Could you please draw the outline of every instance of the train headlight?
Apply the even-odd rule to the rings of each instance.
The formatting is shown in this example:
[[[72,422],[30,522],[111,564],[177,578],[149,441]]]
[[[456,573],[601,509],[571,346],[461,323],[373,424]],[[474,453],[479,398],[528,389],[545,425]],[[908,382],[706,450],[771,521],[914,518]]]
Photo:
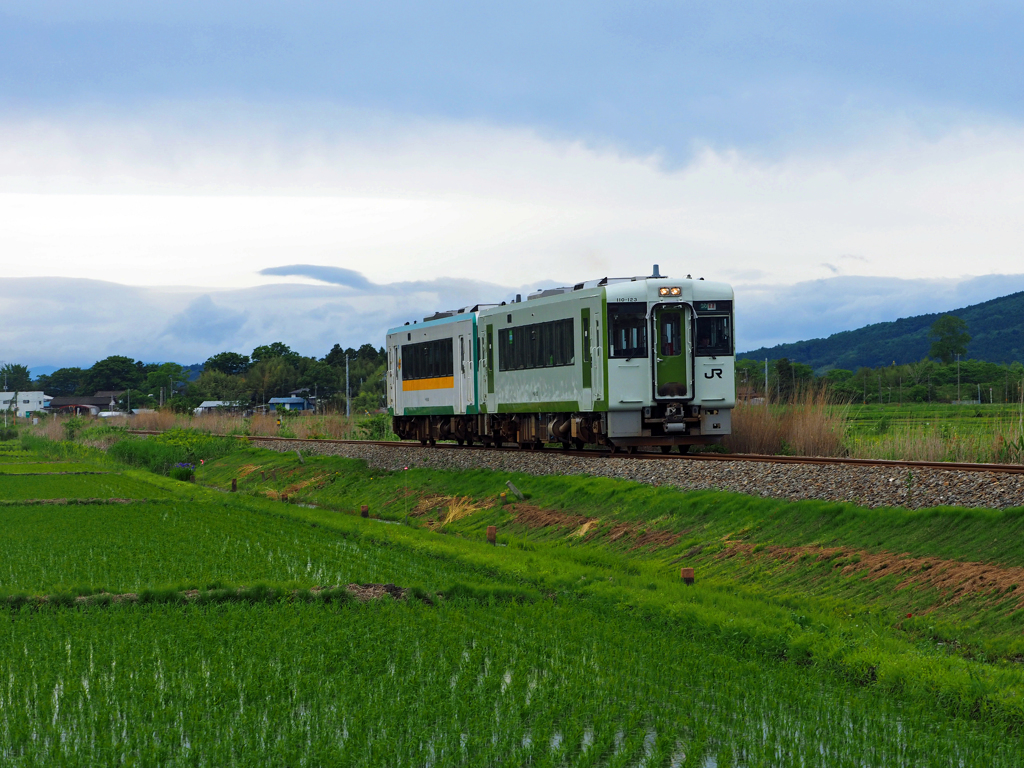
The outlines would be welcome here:
[[[673,296],[677,296],[681,295],[681,288],[677,287],[671,287],[669,290],[669,295]]]
[[[669,295],[669,291],[670,289],[666,287],[661,287],[663,288],[659,288],[659,295],[662,296],[667,296]]]

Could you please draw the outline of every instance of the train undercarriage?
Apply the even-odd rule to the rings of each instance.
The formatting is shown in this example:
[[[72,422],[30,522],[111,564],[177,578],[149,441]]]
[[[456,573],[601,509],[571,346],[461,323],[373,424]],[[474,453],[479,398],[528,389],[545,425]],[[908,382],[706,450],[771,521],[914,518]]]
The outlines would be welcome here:
[[[641,447],[659,447],[665,454],[675,450],[685,454],[693,445],[720,444],[723,434],[701,434],[702,417],[699,407],[676,403],[643,409],[637,426],[624,434],[605,413],[533,413],[426,416],[393,416],[393,431],[403,440],[418,441],[425,445],[443,441],[453,441],[460,445],[482,444],[487,447],[515,446],[526,449],[537,449],[557,444],[565,449],[598,446],[613,450],[635,451]]]

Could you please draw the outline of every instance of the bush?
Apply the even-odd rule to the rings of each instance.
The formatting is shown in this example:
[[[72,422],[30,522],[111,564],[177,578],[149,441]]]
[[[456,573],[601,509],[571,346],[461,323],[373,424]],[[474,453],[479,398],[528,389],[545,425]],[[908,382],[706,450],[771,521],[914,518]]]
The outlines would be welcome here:
[[[0,427],[0,442],[14,440],[18,438],[18,430],[13,427]]]
[[[358,423],[357,427],[362,438],[370,440],[384,440],[395,439],[392,430],[391,418],[386,414],[377,414]]]
[[[196,463],[225,455],[238,446],[238,442],[231,438],[217,437],[191,430],[172,430],[161,435],[145,438],[131,438],[119,441],[109,449],[108,454],[119,461],[129,465],[144,468],[159,474],[166,474],[181,480],[189,480]],[[187,465],[191,466],[186,475],[183,468]],[[183,470],[175,474],[172,470]]]
[[[194,465],[190,463],[177,463],[170,469],[169,476],[173,479],[188,482],[192,480],[194,473]]]
[[[67,419],[64,423],[65,437],[67,441],[73,441],[79,432],[85,427],[87,423],[85,419],[77,415]]]

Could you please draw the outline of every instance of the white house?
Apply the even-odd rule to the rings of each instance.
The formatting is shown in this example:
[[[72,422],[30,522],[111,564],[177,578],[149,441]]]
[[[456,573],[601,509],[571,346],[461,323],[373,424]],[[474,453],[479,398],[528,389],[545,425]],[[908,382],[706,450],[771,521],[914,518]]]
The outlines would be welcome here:
[[[52,399],[41,391],[25,391],[23,392],[0,392],[0,411],[7,411],[15,414],[19,417],[25,418],[43,411],[46,402]]]

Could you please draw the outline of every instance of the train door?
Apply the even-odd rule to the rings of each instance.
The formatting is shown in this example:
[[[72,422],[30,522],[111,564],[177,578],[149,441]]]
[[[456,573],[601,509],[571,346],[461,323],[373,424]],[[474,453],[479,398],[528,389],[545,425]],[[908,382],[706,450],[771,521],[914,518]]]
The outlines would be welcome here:
[[[599,401],[603,399],[604,370],[602,359],[604,345],[601,326],[601,312],[597,311],[593,321],[594,325],[591,337],[592,381],[592,393],[594,401]]]
[[[582,359],[581,363],[582,375],[582,388],[579,403],[580,409],[586,411],[592,410],[593,406],[593,355],[591,331],[590,308],[582,308],[581,313],[581,345]]]
[[[473,404],[473,396],[474,386],[472,356],[472,342],[464,335],[459,335],[459,355],[461,376],[459,413],[467,413]]]
[[[654,383],[656,399],[665,399],[687,397],[689,392],[688,381],[688,371],[685,338],[687,309],[679,304],[655,307],[653,315],[654,331],[655,378]]]
[[[399,413],[399,404],[397,398],[397,394],[398,388],[397,383],[400,379],[400,358],[397,346],[390,346],[388,351],[389,357],[388,363],[387,384],[388,389],[387,394],[388,400],[388,404],[394,414]]]
[[[493,325],[489,324],[486,327],[486,351],[487,385],[487,394],[494,394],[494,357],[493,334]]]

